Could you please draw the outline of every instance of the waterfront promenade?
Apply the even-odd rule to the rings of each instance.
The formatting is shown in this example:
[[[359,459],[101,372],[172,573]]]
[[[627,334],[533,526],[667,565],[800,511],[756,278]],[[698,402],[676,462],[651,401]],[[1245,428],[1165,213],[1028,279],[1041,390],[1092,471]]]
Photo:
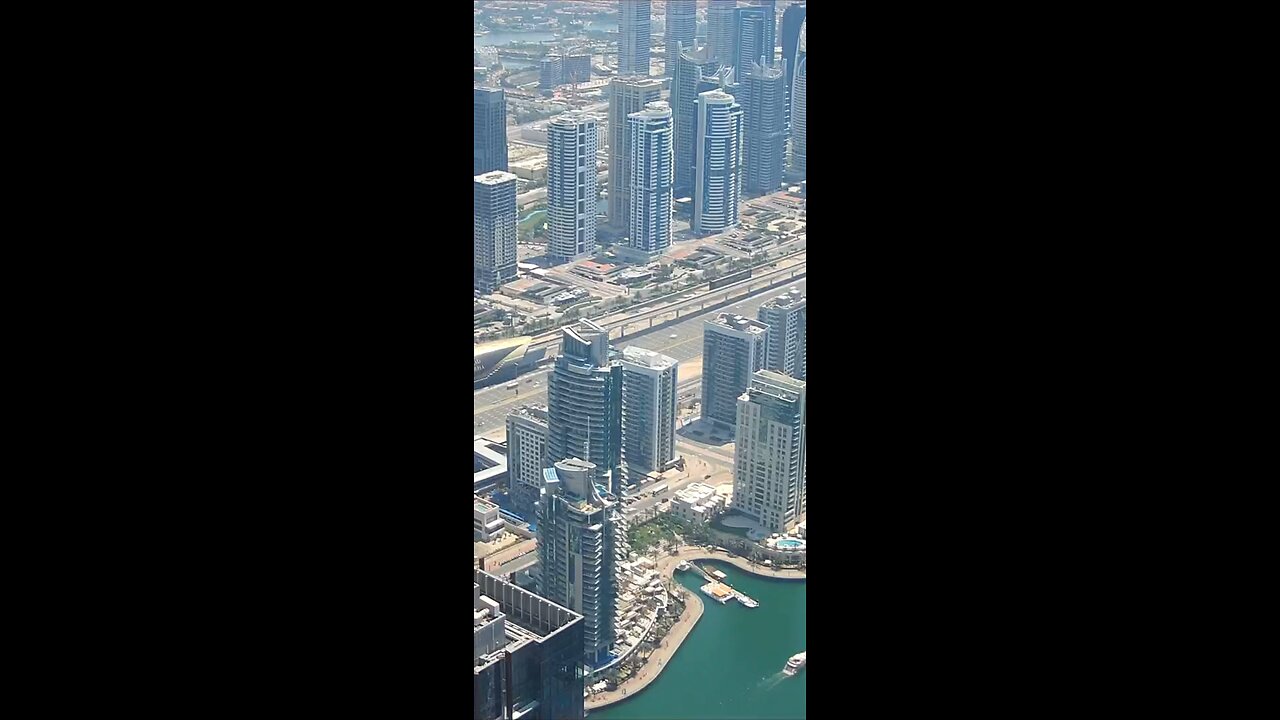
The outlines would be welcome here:
[[[703,600],[695,593],[686,589],[686,611],[673,626],[637,674],[621,684],[614,690],[590,695],[585,700],[585,707],[588,711],[600,709],[635,696],[656,679],[690,633],[704,612]],[[744,571],[764,577],[794,580],[803,580],[807,576],[803,570],[780,570],[757,564],[753,564],[746,559],[720,552],[713,552],[700,548],[682,548],[677,555],[662,555],[658,560],[657,569],[659,576],[665,579],[672,576],[677,565],[683,561],[712,560],[727,562]]]

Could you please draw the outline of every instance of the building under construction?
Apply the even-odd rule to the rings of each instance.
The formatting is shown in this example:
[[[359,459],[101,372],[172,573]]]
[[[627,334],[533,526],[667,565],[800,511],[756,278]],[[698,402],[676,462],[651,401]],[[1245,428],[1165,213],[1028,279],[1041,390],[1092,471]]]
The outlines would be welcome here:
[[[544,94],[551,94],[557,86],[587,82],[591,77],[591,55],[587,52],[562,52],[562,53],[543,58],[540,65],[539,90]]]

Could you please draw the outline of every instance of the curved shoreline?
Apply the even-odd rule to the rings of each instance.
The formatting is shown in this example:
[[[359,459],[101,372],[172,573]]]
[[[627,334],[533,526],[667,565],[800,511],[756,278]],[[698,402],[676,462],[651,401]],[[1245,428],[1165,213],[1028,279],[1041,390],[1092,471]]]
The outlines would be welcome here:
[[[735,555],[709,552],[704,550],[700,550],[691,555],[686,559],[698,559],[725,562],[734,566],[743,571],[760,577],[785,580],[807,580],[807,572],[803,570],[787,569],[779,569],[758,564],[753,564],[749,561]]]
[[[681,617],[648,660],[643,670],[620,685],[614,690],[588,696],[584,701],[586,711],[602,709],[635,697],[657,678],[694,628],[704,612],[703,602],[697,594],[685,588],[692,600],[686,604],[686,617]],[[699,549],[683,549],[676,555],[662,556],[658,562],[658,574],[664,578],[673,576],[675,568],[682,561],[710,560],[729,563],[741,570],[761,577],[788,580],[806,580],[806,572],[797,570],[777,570],[758,565],[754,566],[748,561],[736,556]],[[650,667],[657,660],[656,668]]]

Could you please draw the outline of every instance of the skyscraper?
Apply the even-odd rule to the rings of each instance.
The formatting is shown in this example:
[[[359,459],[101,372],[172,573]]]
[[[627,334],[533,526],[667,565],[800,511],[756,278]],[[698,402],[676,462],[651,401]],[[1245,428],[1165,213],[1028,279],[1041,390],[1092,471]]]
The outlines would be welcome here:
[[[648,76],[650,69],[650,24],[651,4],[649,0],[627,0],[619,4],[619,51],[618,72],[619,76],[637,75]]]
[[[768,327],[762,323],[736,314],[720,313],[717,317],[704,323],[704,340],[702,390],[702,418],[730,426],[735,426],[737,414],[737,399],[748,387],[753,373],[764,368],[767,353]]]
[[[515,510],[527,520],[535,518],[536,504],[541,486],[543,470],[550,465],[547,458],[548,426],[548,414],[546,408],[538,406],[523,406],[508,414],[506,420],[508,486]]]
[[[473,719],[478,720],[496,720],[519,717],[529,720],[575,718],[584,718],[584,677],[581,670],[585,623],[582,615],[475,568],[473,611]]]
[[[786,62],[787,73],[785,77],[785,81],[787,96],[787,119],[790,124],[791,93],[792,83],[797,61],[796,53],[798,49],[800,30],[806,16],[806,5],[802,3],[793,3],[784,10],[781,32],[782,59]]]
[[[750,6],[736,9],[737,54],[734,63],[739,79],[745,74],[751,63],[761,63],[762,57],[765,65],[773,65],[775,49],[775,20],[772,6]]]
[[[671,106],[673,111],[675,160],[675,197],[687,197],[692,196],[695,178],[697,135],[697,100],[704,77],[711,77],[720,67],[720,63],[711,57],[708,46],[695,50],[692,45],[683,45],[678,49],[671,87]]]
[[[791,529],[807,508],[806,483],[806,433],[807,415],[805,382],[769,371],[760,371],[753,375],[748,389],[738,398],[735,452],[733,508],[755,518],[770,531],[781,532]]]
[[[539,89],[544,95],[552,93],[556,87],[564,83],[564,58],[557,55],[542,58],[540,62]]]
[[[588,82],[591,78],[591,55],[589,51],[578,50],[565,55],[563,59],[563,84]]]
[[[576,457],[557,462],[544,472],[544,486],[540,495],[537,533],[540,570],[536,584],[538,594],[583,616],[583,641],[581,657],[588,666],[597,667],[608,662],[614,634],[616,588],[614,547],[616,510],[601,497],[596,485],[598,470],[593,464]]]
[[[707,45],[710,57],[726,65],[732,65],[737,58],[736,15],[736,0],[708,0],[706,13],[707,23]]]
[[[787,138],[785,120],[785,63],[777,63],[767,66],[752,62],[744,66],[740,79],[738,97],[742,99],[744,120],[744,190],[748,193],[768,193],[778,189],[783,179]]]
[[[807,60],[802,35],[802,40],[797,69],[793,76],[788,169],[792,175],[801,178],[806,177],[807,137]]]
[[[741,108],[732,96],[718,89],[699,94],[698,107],[695,185],[694,189],[693,230],[701,235],[721,232],[738,224],[742,181],[741,173],[743,120]]]
[[[547,460],[552,462],[576,456],[589,461],[597,467],[601,480],[607,480],[607,474],[618,469],[620,463],[622,370],[619,362],[612,358],[613,353],[608,341],[608,332],[589,320],[580,320],[574,326],[562,328],[562,348],[548,382],[548,433]]]
[[[651,351],[631,346],[622,351],[623,388],[622,401],[622,462],[627,483],[635,483],[647,473],[666,470],[676,458],[675,441],[677,402],[678,363],[673,358]]]
[[[630,136],[631,161],[629,229],[628,234],[630,246],[651,256],[663,253],[670,247],[672,238],[673,186],[673,134],[672,114],[668,103],[657,101],[649,104],[642,111],[628,115],[628,129]]]
[[[598,121],[594,115],[570,110],[548,122],[547,203],[547,221],[548,255],[554,264],[580,259],[596,249],[596,207],[598,200],[598,183],[596,167],[596,156],[598,148]]]
[[[666,54],[665,75],[674,77],[677,58],[681,47],[692,49],[694,45],[696,34],[696,0],[667,0],[665,22],[665,48]]]
[[[503,171],[493,171],[473,178],[473,288],[484,295],[495,292],[499,286],[515,279],[517,260],[517,232],[516,175]]]
[[[587,82],[591,76],[591,57],[589,52],[575,51],[571,53],[559,54],[543,58],[540,62],[539,83],[539,89],[544,95],[553,93],[556,87],[577,82]]]
[[[758,320],[768,326],[768,338],[766,369],[798,379],[806,379],[807,369],[807,342],[806,338],[807,312],[807,299],[797,287],[787,293],[766,302],[758,309]]]
[[[662,81],[656,78],[617,77],[611,80],[609,88],[609,109],[608,126],[609,148],[609,176],[608,211],[609,225],[617,230],[625,232],[629,227],[631,172],[631,138],[628,129],[628,117],[632,114],[643,110],[648,103],[660,100]]]
[[[473,91],[473,177],[497,170],[508,171],[507,137],[506,132],[506,103],[504,91],[500,88],[487,88],[475,87]]]

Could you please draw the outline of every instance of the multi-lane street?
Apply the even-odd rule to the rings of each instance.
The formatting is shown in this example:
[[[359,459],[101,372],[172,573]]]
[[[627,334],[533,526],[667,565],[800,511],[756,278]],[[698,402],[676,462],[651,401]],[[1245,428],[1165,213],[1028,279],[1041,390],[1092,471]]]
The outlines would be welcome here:
[[[703,323],[714,312],[732,312],[754,317],[761,304],[795,287],[805,291],[807,281],[802,279],[757,294],[718,310],[692,314],[677,323],[636,336],[628,336],[613,343],[619,349],[632,345],[669,355],[680,362],[680,394],[684,395],[698,387],[701,368]],[[504,384],[476,391],[474,395],[473,412],[474,433],[480,435],[505,427],[505,416],[513,408],[523,403],[546,403],[547,370],[525,375],[518,379],[518,390],[508,390]]]

